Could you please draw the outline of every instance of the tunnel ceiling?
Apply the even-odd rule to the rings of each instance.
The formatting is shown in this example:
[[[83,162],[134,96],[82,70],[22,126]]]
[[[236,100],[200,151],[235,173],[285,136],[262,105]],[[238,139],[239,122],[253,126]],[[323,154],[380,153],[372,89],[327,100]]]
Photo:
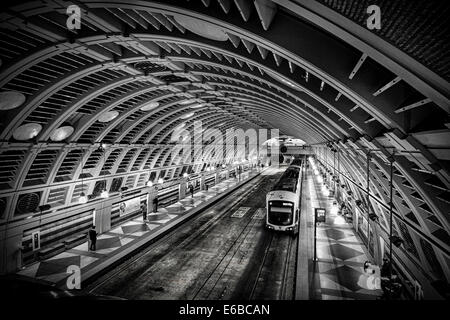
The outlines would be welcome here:
[[[388,157],[395,148],[396,214],[418,238],[425,239],[435,252],[441,267],[448,277],[449,247],[450,124],[449,47],[448,5],[438,1],[377,1],[382,9],[382,30],[369,31],[365,26],[367,1],[200,0],[196,1],[28,1],[11,6],[1,14],[0,80],[1,110],[0,199],[3,212],[17,212],[20,202],[50,203],[53,207],[75,205],[81,192],[80,177],[93,190],[97,181],[122,177],[120,185],[136,188],[143,186],[151,169],[173,169],[173,178],[182,172],[168,157],[171,148],[170,135],[174,128],[185,122],[185,128],[192,128],[194,121],[202,119],[204,127],[225,128],[278,128],[280,133],[299,138],[320,151],[327,143],[338,147],[341,151],[343,171],[364,186],[365,158],[370,149],[372,154],[373,177],[380,184],[371,186],[384,201],[387,188]],[[66,8],[73,3],[81,8],[81,30],[68,30]],[[97,150],[101,143],[108,144],[104,155]],[[422,249],[417,258],[429,261]],[[195,159],[215,163],[217,158]]]

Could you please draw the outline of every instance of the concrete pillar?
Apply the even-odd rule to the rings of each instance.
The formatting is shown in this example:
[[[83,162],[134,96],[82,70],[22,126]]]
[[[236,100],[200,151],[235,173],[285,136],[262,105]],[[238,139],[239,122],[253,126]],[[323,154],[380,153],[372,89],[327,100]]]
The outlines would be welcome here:
[[[96,231],[99,234],[109,231],[111,228],[111,214],[112,200],[108,199],[104,199],[106,200],[100,201],[100,203],[96,204],[93,213],[93,224],[95,225]]]
[[[148,188],[147,199],[147,212],[148,214],[154,212],[154,207],[153,200],[157,197],[158,193],[157,187],[155,186],[153,186]]]
[[[186,178],[182,178],[179,185],[179,200],[184,199],[186,196],[187,179]]]
[[[220,181],[220,174],[218,170],[215,172],[215,181],[214,179],[215,183],[213,184],[217,185]]]
[[[205,175],[203,172],[200,177],[200,190],[205,190]]]

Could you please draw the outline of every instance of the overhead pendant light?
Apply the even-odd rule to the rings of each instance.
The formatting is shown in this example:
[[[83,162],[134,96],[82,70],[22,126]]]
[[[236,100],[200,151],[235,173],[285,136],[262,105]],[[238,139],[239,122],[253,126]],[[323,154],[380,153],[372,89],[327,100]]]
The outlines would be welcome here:
[[[78,199],[79,204],[84,204],[88,202],[88,199],[85,193],[83,191],[80,195],[79,200]]]
[[[159,184],[163,184],[164,183],[164,179],[163,178],[159,178],[158,181]]]
[[[146,184],[148,187],[152,187],[153,186],[153,182],[150,180],[146,182],[148,183]]]
[[[103,198],[108,198],[109,196],[109,192],[105,189],[101,192],[100,197]]]

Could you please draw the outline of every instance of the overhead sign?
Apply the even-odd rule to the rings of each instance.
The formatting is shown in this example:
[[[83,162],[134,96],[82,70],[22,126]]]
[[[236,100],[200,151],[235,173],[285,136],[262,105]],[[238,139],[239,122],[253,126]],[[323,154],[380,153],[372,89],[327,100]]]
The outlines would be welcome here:
[[[35,251],[40,249],[40,231],[36,231],[32,233],[32,250]]]
[[[119,216],[122,216],[130,214],[140,210],[140,197],[136,197],[125,201],[122,201],[119,205]]]
[[[315,208],[315,214],[316,222],[325,222],[326,220],[326,209],[324,208]]]

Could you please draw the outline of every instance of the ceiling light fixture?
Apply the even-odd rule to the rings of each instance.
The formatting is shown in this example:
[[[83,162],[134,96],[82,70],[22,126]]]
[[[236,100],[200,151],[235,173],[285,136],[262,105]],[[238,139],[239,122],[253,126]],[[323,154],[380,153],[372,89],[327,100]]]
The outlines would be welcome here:
[[[195,104],[189,107],[192,109],[197,109],[202,107],[206,104],[200,103],[199,104]]]
[[[153,101],[155,102],[151,102],[147,104],[146,104],[139,109],[142,111],[148,111],[158,107],[160,104],[159,102]]]
[[[186,105],[196,102],[196,100],[194,99],[191,99],[187,100],[179,102],[180,105]]]
[[[180,117],[183,119],[187,119],[193,116],[194,114],[194,112],[190,112],[192,113],[189,113]]]
[[[119,114],[119,112],[117,111],[108,111],[99,116],[98,121],[104,123],[109,122],[116,118]]]

